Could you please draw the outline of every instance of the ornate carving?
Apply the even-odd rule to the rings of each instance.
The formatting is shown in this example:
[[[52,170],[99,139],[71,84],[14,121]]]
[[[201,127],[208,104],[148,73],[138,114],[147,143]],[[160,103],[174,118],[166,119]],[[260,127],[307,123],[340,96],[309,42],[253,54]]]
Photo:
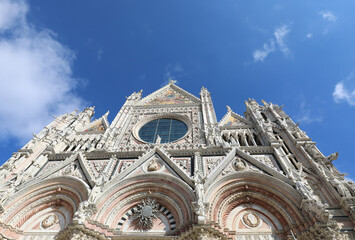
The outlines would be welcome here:
[[[238,171],[242,171],[247,170],[247,166],[245,162],[241,160],[243,159],[240,159],[242,158],[236,157],[234,161],[234,165],[236,170]]]
[[[319,220],[323,222],[327,222],[329,219],[329,212],[325,209],[326,205],[323,205],[319,200],[313,199],[303,199],[300,207],[304,210],[304,211],[314,215]]]
[[[120,166],[119,173],[120,173],[124,171],[131,166],[134,162],[135,161],[122,161],[121,168]]]
[[[143,230],[148,230],[152,228],[154,220],[157,218],[157,214],[159,211],[159,204],[156,203],[155,199],[152,199],[148,198],[146,199],[145,199],[134,208],[135,215],[137,216],[137,225]]]
[[[243,222],[247,227],[251,228],[255,228],[259,226],[261,222],[261,220],[258,215],[254,214],[256,213],[251,212],[247,211],[249,212],[244,213],[242,218]]]
[[[47,229],[53,226],[58,223],[59,223],[59,220],[57,215],[55,214],[51,214],[46,217],[46,218],[42,220],[41,225],[42,228]]]
[[[207,172],[209,173],[222,161],[222,157],[204,157],[205,161],[206,159],[207,167]]]
[[[159,163],[159,159],[157,157],[153,157],[148,164],[147,169],[148,172],[151,172],[159,170],[161,168],[161,164]]]
[[[217,230],[212,228],[213,227],[205,226],[194,226],[191,230],[187,232],[182,234],[181,236],[176,239],[179,240],[227,240],[227,237],[223,234]]]
[[[329,178],[329,180],[330,184],[335,188],[341,197],[351,198],[352,196],[350,192],[344,185],[340,180],[333,176]]]
[[[78,211],[74,214],[74,217],[73,222],[80,224],[82,224],[84,223],[86,219],[90,218],[91,216],[97,212],[97,208],[95,204],[87,201],[85,201],[81,203],[80,202]]]
[[[316,240],[344,240],[349,239],[345,236],[341,234],[340,235],[339,228],[336,222],[320,223],[318,221],[315,225],[310,228],[310,230],[303,233],[298,236],[297,237],[298,240],[311,240],[309,239]]]

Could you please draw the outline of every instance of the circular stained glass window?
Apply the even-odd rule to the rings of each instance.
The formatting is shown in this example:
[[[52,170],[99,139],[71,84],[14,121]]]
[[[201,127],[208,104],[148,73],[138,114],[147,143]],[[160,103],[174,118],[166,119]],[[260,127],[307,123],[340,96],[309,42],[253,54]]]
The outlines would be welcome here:
[[[187,133],[188,129],[187,125],[183,122],[179,120],[171,118],[162,118],[151,121],[147,123],[141,127],[138,133],[139,137],[145,142],[156,143],[160,136],[160,143],[166,143],[174,141],[179,139],[183,137]]]

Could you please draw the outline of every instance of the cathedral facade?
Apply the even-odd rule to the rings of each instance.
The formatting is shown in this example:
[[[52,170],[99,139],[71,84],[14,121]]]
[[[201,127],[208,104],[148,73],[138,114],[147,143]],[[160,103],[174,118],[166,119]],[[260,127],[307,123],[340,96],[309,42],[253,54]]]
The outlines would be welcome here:
[[[87,108],[81,112],[76,111],[57,117],[28,143],[11,157],[0,169],[0,239],[103,239],[108,239],[237,240],[261,240],[354,239],[355,213],[355,186],[351,181],[347,181],[331,162],[339,157],[337,153],[325,157],[318,149],[315,142],[277,105],[263,101],[261,106],[253,98],[245,101],[246,111],[243,116],[236,114],[229,106],[222,120],[217,120],[210,94],[206,88],[202,88],[199,98],[185,91],[170,81],[167,85],[143,98],[142,91],[131,95],[110,124],[107,119],[108,113],[93,121],[94,108]]]

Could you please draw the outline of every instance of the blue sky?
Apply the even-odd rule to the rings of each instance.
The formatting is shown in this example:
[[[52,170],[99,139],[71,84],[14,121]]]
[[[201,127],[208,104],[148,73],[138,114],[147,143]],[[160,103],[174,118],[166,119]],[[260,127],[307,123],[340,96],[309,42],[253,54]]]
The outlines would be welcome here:
[[[254,98],[260,103],[262,99],[285,106],[283,108],[317,144],[320,150],[326,155],[339,151],[340,156],[334,163],[341,172],[349,173],[348,177],[355,179],[354,157],[352,151],[355,146],[353,139],[355,135],[355,62],[354,1],[229,1],[141,0],[113,1],[48,1],[0,0],[0,140],[1,162],[5,161],[18,149],[31,138],[31,132],[38,132],[57,115],[87,106],[96,106],[96,118],[110,110],[109,120],[113,119],[128,96],[134,91],[144,90],[143,95],[148,94],[164,85],[170,77],[177,80],[179,86],[198,96],[202,85],[211,91],[218,120],[226,113],[226,104],[241,115],[245,110],[244,100]]]

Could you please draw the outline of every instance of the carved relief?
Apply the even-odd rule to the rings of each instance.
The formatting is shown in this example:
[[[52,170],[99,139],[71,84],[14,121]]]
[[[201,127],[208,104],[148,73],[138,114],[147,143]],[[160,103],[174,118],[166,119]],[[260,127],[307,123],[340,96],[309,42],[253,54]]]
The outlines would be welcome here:
[[[159,164],[159,159],[155,157],[149,161],[147,168],[148,172],[151,172],[159,170],[161,167],[160,162]]]
[[[47,229],[53,226],[58,223],[59,223],[59,220],[57,215],[55,214],[51,214],[46,217],[46,218],[42,220],[41,225],[41,226],[43,229]]]
[[[261,222],[261,221],[258,215],[252,212],[247,212],[243,214],[242,221],[244,225],[250,228],[255,228],[259,226]]]
[[[206,162],[207,168],[207,173],[209,173],[221,162],[223,158],[222,156],[217,156],[219,157],[203,157],[204,161]]]
[[[134,209],[135,214],[137,217],[137,226],[141,228],[142,230],[146,230],[151,229],[153,225],[153,221],[157,218],[157,213],[159,212],[158,207],[159,209],[159,204],[156,203],[155,199],[152,199],[148,198],[143,200]]]
[[[120,164],[121,163],[118,169],[118,173],[120,173],[124,171],[131,166],[134,162],[134,160],[120,160]]]
[[[179,168],[183,170],[186,174],[191,175],[191,158],[172,158],[173,161],[177,164]]]

